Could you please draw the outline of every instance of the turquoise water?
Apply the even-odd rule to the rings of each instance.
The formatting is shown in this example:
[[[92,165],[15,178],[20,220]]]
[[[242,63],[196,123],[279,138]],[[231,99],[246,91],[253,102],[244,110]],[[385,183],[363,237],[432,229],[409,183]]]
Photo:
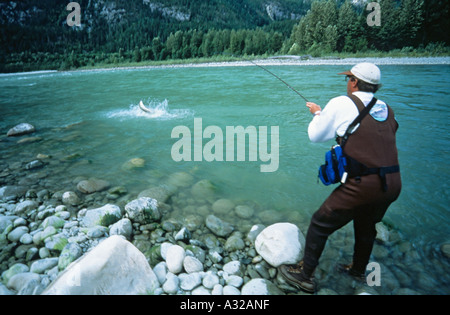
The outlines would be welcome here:
[[[207,179],[214,183],[221,198],[254,203],[259,211],[274,210],[280,213],[298,213],[301,218],[299,224],[305,233],[310,217],[332,190],[317,183],[317,171],[325,152],[334,143],[310,144],[306,129],[312,117],[305,107],[305,102],[278,81],[257,67],[219,67],[215,68],[167,68],[74,72],[47,72],[6,75],[0,75],[0,134],[5,135],[8,129],[21,122],[27,122],[36,126],[40,141],[26,144],[17,144],[15,139],[0,138],[0,165],[10,167],[16,161],[31,161],[39,153],[53,156],[46,168],[47,175],[37,183],[53,191],[73,189],[73,182],[78,176],[94,177],[110,181],[112,185],[124,185],[134,195],[176,172],[189,172],[198,180]],[[450,109],[448,105],[450,85],[450,66],[392,66],[381,66],[384,77],[384,87],[377,95],[393,107],[400,125],[398,143],[404,186],[400,199],[391,207],[385,221],[395,232],[397,238],[385,259],[389,261],[390,270],[398,269],[412,277],[414,273],[408,270],[411,260],[416,266],[414,270],[426,270],[421,279],[411,281],[411,288],[421,293],[450,293],[447,259],[440,253],[440,245],[450,241],[449,180],[448,156],[450,143],[449,128]],[[171,148],[177,140],[171,138],[172,130],[178,126],[186,126],[194,133],[194,118],[202,118],[203,128],[217,126],[225,132],[227,126],[268,126],[279,126],[279,169],[273,173],[260,173],[261,160],[240,162],[173,162]],[[346,93],[345,79],[335,74],[347,70],[348,66],[270,66],[269,69],[280,76],[312,101],[324,106],[330,98]],[[124,171],[121,165],[133,158],[143,158],[146,163],[145,168],[135,172]],[[414,260],[396,254],[396,245],[407,243],[414,249]],[[154,113],[144,113],[137,108],[141,99]],[[338,234],[330,239],[331,244],[340,242]],[[204,145],[210,140],[203,139]]]

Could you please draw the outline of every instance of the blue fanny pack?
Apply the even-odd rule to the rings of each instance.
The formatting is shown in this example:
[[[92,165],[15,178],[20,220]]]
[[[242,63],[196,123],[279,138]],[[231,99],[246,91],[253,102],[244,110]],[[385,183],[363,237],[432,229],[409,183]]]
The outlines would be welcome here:
[[[347,178],[346,174],[347,166],[347,160],[343,152],[342,147],[338,145],[339,146],[334,146],[331,150],[326,153],[325,158],[325,164],[319,168],[319,178],[323,184],[327,186],[335,184],[341,182],[345,183]]]

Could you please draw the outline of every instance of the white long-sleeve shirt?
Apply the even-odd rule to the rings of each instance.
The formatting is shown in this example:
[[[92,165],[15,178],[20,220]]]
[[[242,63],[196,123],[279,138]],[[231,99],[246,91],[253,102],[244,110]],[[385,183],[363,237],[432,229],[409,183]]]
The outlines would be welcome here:
[[[351,99],[347,96],[340,96],[331,100],[322,111],[320,115],[316,115],[310,124],[308,130],[310,140],[315,143],[324,142],[334,139],[338,136],[344,136],[349,126],[359,115],[359,110]],[[388,109],[386,103],[379,100],[369,114],[378,121],[385,121],[388,117]],[[363,103],[366,107],[372,100],[375,94],[371,93],[358,91],[353,93],[353,95],[357,96]]]

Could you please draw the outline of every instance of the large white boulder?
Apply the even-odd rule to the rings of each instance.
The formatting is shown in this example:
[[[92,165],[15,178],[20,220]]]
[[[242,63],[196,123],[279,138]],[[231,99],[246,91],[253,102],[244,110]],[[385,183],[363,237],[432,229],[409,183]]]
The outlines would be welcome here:
[[[45,295],[127,295],[150,294],[154,293],[159,286],[158,280],[155,274],[149,265],[144,255],[133,245],[119,236],[111,236],[92,250],[70,265],[43,293]]]
[[[305,239],[299,228],[295,225],[288,223],[277,223],[266,228],[257,236],[255,243],[255,248],[258,254],[262,256],[264,260],[274,267],[278,267],[285,264],[296,264],[301,260],[305,244]]]

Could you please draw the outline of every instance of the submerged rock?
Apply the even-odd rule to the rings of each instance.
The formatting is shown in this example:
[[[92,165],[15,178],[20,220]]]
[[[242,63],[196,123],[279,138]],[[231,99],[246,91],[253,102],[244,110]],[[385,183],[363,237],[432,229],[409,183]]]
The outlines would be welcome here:
[[[88,180],[86,180],[80,181],[77,186],[77,189],[81,192],[87,194],[91,194],[91,193],[104,191],[110,187],[110,183],[108,181],[92,178]]]
[[[145,160],[141,158],[133,158],[123,164],[121,168],[125,171],[129,171],[144,168],[145,166]]]
[[[214,186],[209,180],[202,180],[198,182],[191,188],[191,192],[194,197],[198,199],[204,199],[208,200],[214,197],[216,188]]]
[[[23,186],[5,186],[0,188],[0,199],[7,200],[13,200],[24,196],[28,189],[27,187]]]
[[[13,137],[20,136],[28,134],[35,132],[35,128],[33,125],[26,123],[22,123],[12,128],[7,132],[7,136],[9,137]]]
[[[62,196],[62,202],[67,205],[75,206],[80,204],[81,200],[80,199],[76,193],[71,191],[67,191],[69,192],[65,192]]]
[[[156,199],[159,203],[164,203],[169,199],[172,194],[172,192],[165,186],[155,186],[143,191],[139,193],[138,198],[147,197],[147,198]]]
[[[228,214],[232,213],[233,209],[235,208],[235,204],[230,200],[226,199],[218,199],[212,206],[213,212],[217,214]]]
[[[224,221],[213,215],[210,215],[206,218],[205,223],[207,227],[211,232],[220,237],[226,237],[231,234],[234,230],[234,227],[230,224],[229,223]]]
[[[184,172],[177,172],[179,173],[174,173],[168,176],[167,183],[174,186],[179,187],[186,187],[191,186],[194,180],[194,177],[188,173]]]
[[[441,247],[441,251],[444,256],[448,258],[450,258],[450,243],[446,243],[448,244],[443,244]]]

